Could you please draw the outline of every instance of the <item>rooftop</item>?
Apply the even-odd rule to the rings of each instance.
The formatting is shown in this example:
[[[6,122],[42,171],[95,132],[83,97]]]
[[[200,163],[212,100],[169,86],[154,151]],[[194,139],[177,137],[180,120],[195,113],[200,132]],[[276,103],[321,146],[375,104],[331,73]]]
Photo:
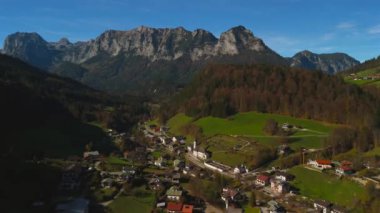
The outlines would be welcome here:
[[[316,160],[317,163],[323,165],[331,165],[332,164],[331,160]]]
[[[176,186],[173,186],[169,188],[166,193],[167,196],[182,196],[182,190],[178,189],[180,188]]]
[[[193,211],[194,206],[193,205],[189,205],[185,204],[184,206],[183,204],[182,213],[192,213]]]
[[[182,209],[183,203],[179,203],[169,202],[167,205],[167,210],[172,211],[181,211]]]
[[[260,175],[256,178],[259,180],[263,181],[267,181],[271,178],[268,176],[264,175]]]

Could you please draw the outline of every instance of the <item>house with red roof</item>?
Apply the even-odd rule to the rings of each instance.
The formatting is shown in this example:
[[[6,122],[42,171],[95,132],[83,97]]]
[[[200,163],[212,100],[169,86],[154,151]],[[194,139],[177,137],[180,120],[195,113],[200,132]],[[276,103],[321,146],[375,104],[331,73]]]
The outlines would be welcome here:
[[[167,212],[170,213],[182,213],[183,204],[182,202],[178,203],[172,202],[168,202],[167,205]]]
[[[193,213],[194,206],[192,205],[185,204],[184,206],[183,204],[182,213]]]
[[[322,170],[327,169],[331,169],[332,167],[332,161],[330,160],[309,160],[308,163],[308,165],[314,167],[314,168]]]
[[[256,185],[261,186],[265,186],[269,184],[270,178],[268,175],[263,175],[265,174],[257,176],[256,181],[255,180]]]

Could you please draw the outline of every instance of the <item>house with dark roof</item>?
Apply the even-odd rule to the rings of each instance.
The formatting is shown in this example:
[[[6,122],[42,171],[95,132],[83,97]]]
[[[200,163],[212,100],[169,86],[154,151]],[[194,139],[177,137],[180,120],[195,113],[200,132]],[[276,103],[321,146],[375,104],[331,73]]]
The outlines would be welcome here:
[[[247,173],[249,172],[248,168],[244,165],[239,165],[241,166],[237,166],[235,167],[233,172],[235,173],[233,174],[240,174]]]
[[[267,203],[268,205],[269,213],[281,213],[285,212],[285,209],[274,200],[272,200]]]
[[[341,175],[349,175],[354,173],[354,170],[349,166],[341,166],[335,169],[336,173],[336,174]]]
[[[221,198],[224,202],[225,201],[229,200],[234,201],[240,194],[238,190],[237,189],[229,188],[224,188],[222,189]]]

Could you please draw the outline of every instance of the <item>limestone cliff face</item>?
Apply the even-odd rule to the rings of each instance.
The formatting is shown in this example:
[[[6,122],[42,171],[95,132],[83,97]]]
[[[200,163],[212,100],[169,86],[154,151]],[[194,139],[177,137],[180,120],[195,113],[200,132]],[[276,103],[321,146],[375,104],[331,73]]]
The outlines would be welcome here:
[[[122,31],[110,30],[105,32],[94,40],[72,44],[66,39],[62,39],[58,42],[49,43],[44,40],[36,33],[16,33],[7,37],[4,43],[4,52],[9,55],[15,56],[39,66],[43,61],[36,64],[31,56],[36,54],[39,55],[43,54],[46,61],[43,67],[48,67],[55,63],[62,61],[66,61],[76,63],[82,63],[91,58],[100,54],[108,54],[114,56],[123,53],[130,55],[147,57],[150,61],[163,60],[174,60],[186,55],[191,57],[194,61],[216,56],[225,55],[236,55],[244,51],[272,51],[259,39],[254,36],[252,32],[241,26],[235,27],[221,34],[220,39],[218,39],[211,33],[202,29],[198,29],[192,32],[188,31],[181,27],[175,28],[151,28],[142,26],[128,31]]]
[[[51,60],[55,57],[54,48],[50,48],[49,43],[44,40],[41,36],[36,33],[16,33],[7,37],[4,42],[3,53],[19,58],[32,64],[45,69],[49,66]]]

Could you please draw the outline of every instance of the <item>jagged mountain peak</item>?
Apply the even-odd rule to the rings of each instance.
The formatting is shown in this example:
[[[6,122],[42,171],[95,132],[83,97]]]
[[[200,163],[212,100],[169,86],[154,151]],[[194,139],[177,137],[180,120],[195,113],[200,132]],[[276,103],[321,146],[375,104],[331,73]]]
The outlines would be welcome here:
[[[257,51],[262,51],[269,50],[269,49],[264,43],[261,39],[255,37],[253,33],[249,30],[242,26],[236,26],[222,33],[219,40],[219,52],[223,54],[231,54],[229,55],[237,54],[241,53],[241,52],[246,50]]]

